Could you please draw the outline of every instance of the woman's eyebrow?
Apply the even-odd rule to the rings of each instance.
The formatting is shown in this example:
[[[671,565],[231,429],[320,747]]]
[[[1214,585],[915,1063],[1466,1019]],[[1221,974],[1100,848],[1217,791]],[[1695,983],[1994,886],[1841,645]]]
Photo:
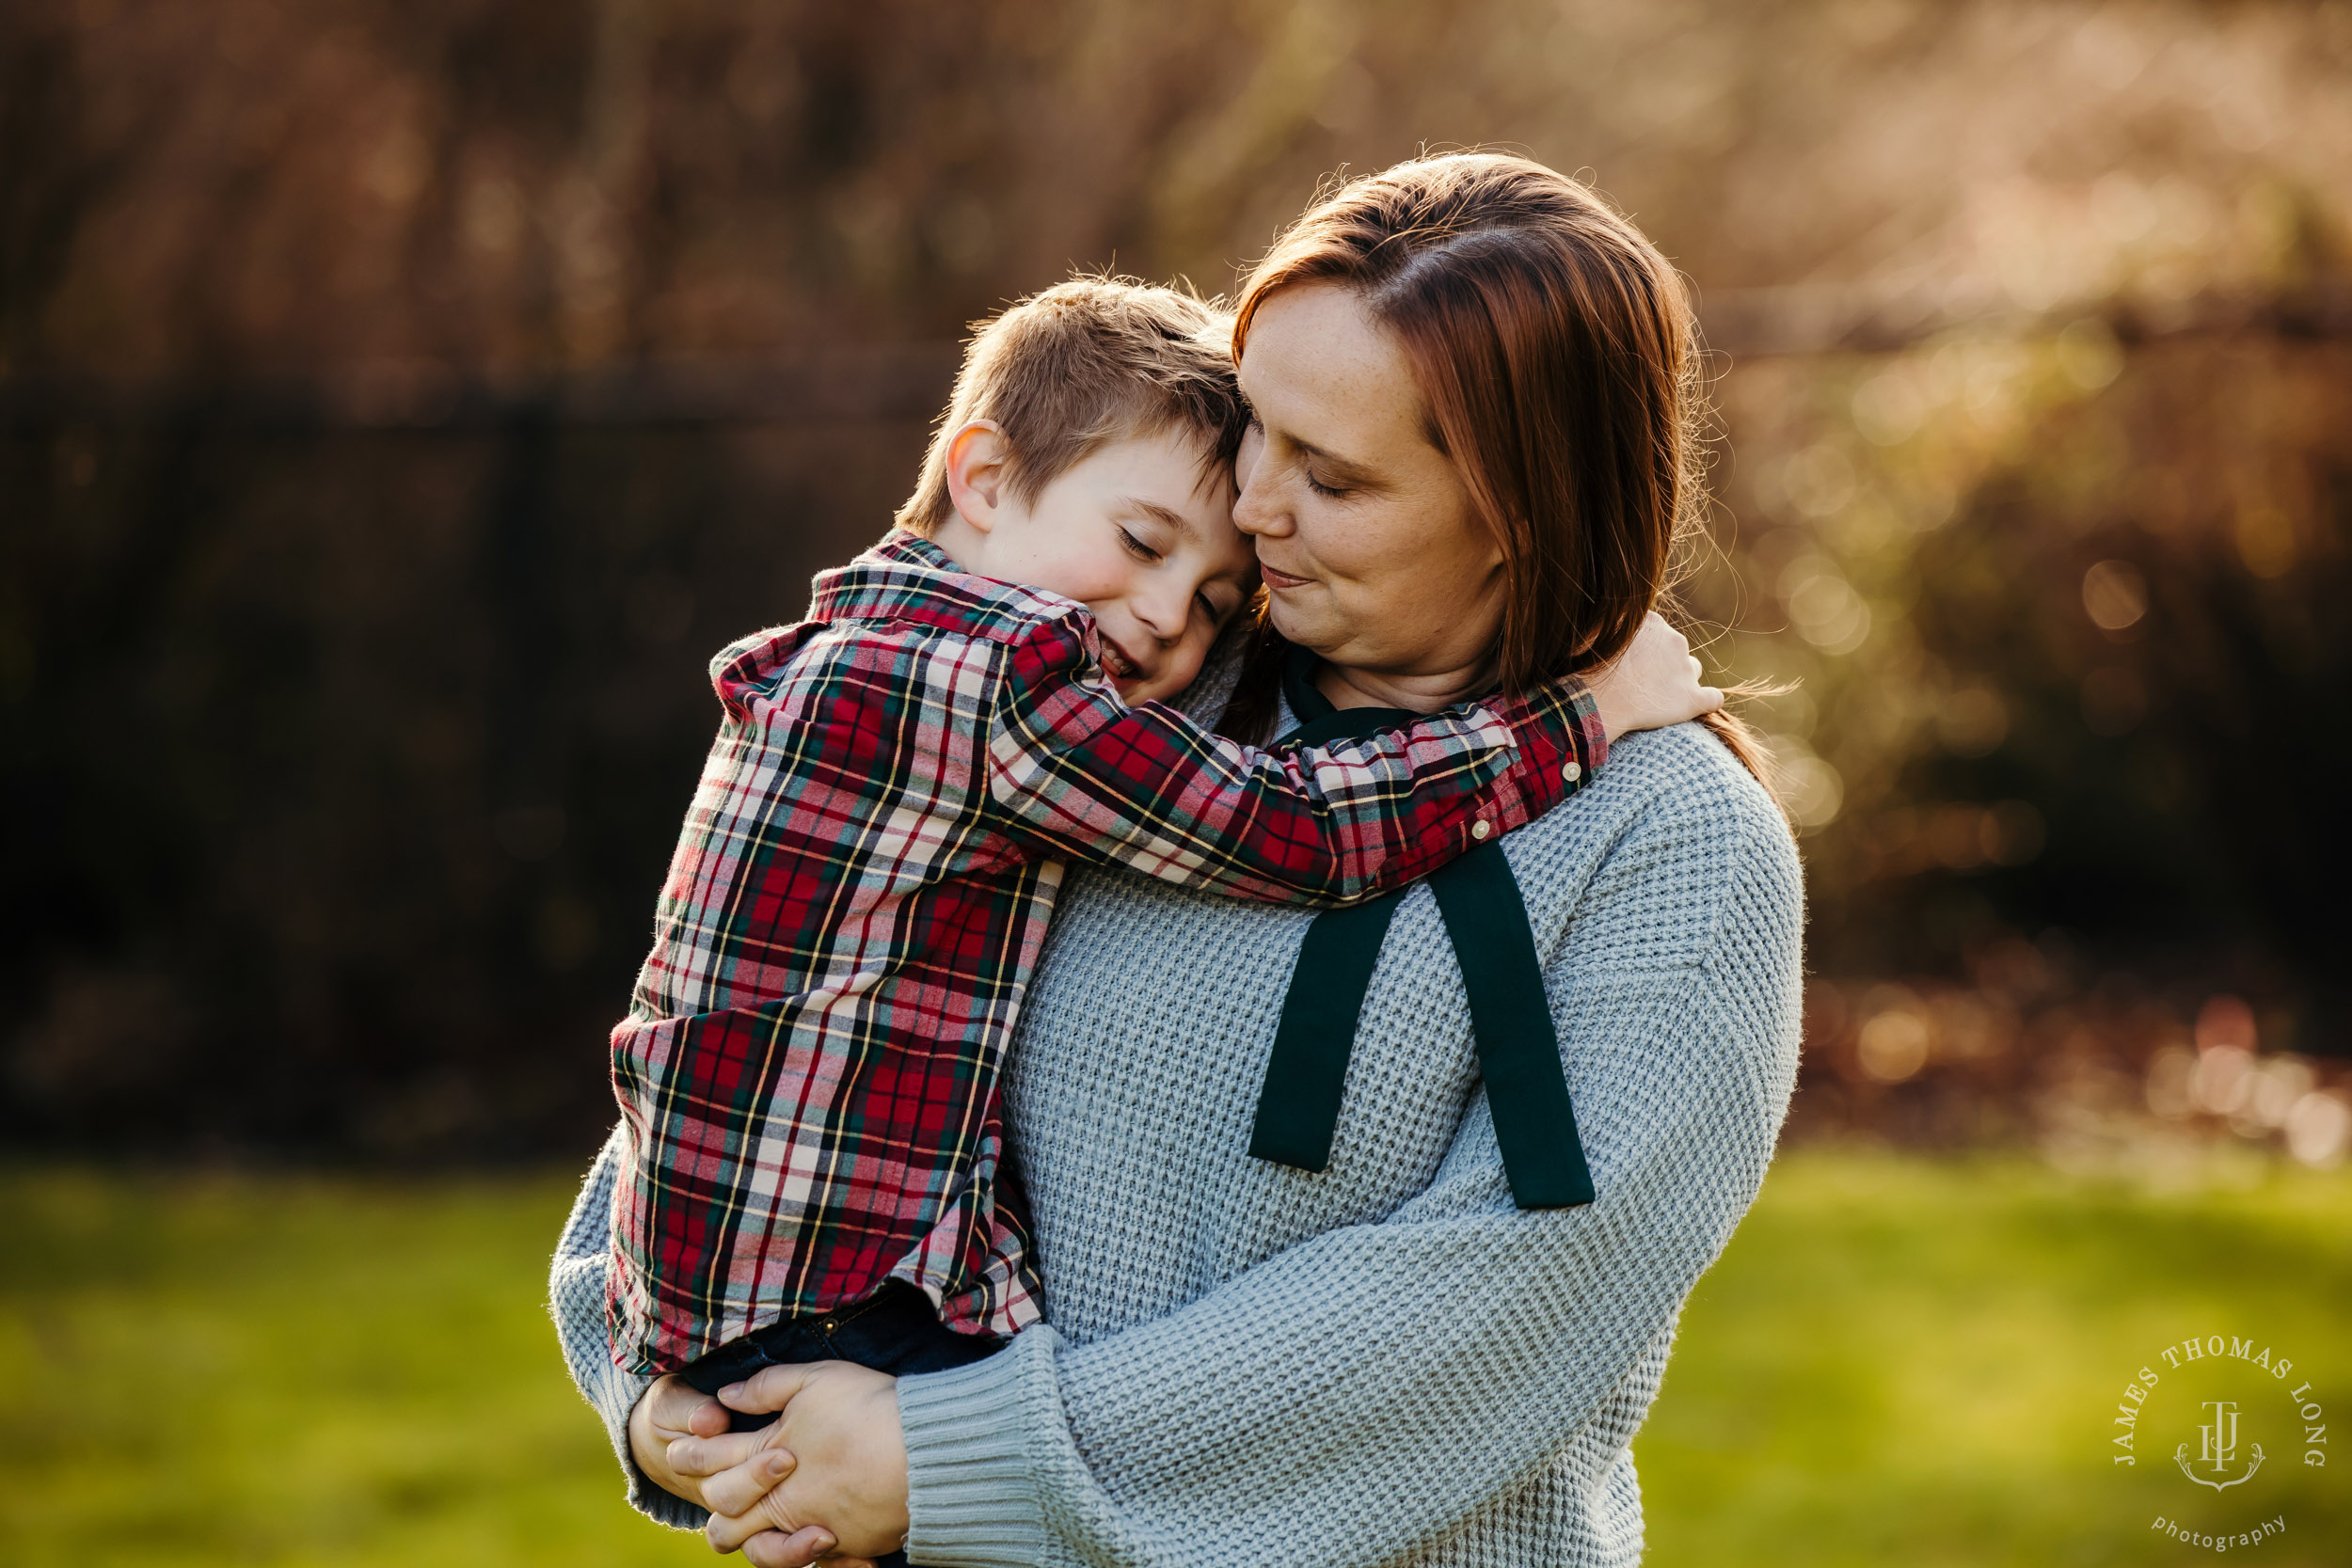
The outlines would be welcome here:
[[[1386,490],[1387,486],[1383,481],[1363,466],[1300,437],[1270,421],[1252,404],[1252,414],[1268,440],[1278,439],[1324,465],[1332,476],[1343,479],[1348,487],[1373,491]]]

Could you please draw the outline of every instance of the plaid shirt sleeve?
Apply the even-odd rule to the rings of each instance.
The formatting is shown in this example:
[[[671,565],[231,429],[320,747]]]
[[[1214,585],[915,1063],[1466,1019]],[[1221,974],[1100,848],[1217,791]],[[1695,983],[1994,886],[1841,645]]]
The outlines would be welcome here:
[[[1372,738],[1266,752],[1213,735],[1159,703],[1129,707],[1102,674],[1089,621],[1073,618],[1042,622],[1006,650],[1008,666],[988,737],[988,780],[997,816],[1008,834],[1058,857],[1125,866],[1174,883],[1274,902],[1350,902],[1411,883],[1481,842],[1532,821],[1576,789],[1605,758],[1606,741],[1590,691],[1577,680],[1446,711]]]

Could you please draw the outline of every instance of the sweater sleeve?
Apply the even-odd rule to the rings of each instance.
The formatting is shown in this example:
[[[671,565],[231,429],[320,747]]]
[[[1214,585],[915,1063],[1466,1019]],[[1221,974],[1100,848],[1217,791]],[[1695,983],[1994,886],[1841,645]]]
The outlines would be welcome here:
[[[1475,1098],[1433,1183],[1382,1221],[1335,1228],[1281,1252],[1163,1317],[1080,1346],[1033,1328],[995,1359],[901,1382],[898,1395],[910,1458],[913,1562],[975,1568],[1044,1561],[1366,1565],[1398,1562],[1471,1525],[1482,1509],[1572,1454],[1601,1454],[1602,1474],[1563,1476],[1569,1485],[1598,1490],[1648,1407],[1681,1305],[1757,1192],[1794,1082],[1802,888],[1788,834],[1761,800],[1724,816],[1656,812],[1636,822],[1599,870],[1547,969],[1547,985],[1598,1197],[1582,1210],[1521,1212],[1514,1209],[1484,1096]]]
[[[611,1226],[613,1192],[623,1155],[623,1132],[617,1126],[594,1163],[563,1230],[551,1266],[548,1304],[566,1367],[582,1396],[605,1424],[626,1479],[628,1503],[660,1523],[684,1529],[701,1529],[707,1517],[707,1511],[659,1487],[640,1469],[631,1453],[628,1434],[629,1416],[652,1380],[625,1371],[612,1361],[605,1313],[606,1279],[612,1255]]]
[[[1127,706],[1102,673],[1091,617],[1076,615],[1036,626],[1003,654],[1001,693],[988,721],[985,765],[997,825],[1045,855],[1125,867],[1169,882],[1273,902],[1347,902],[1408,885],[1484,841],[1534,820],[1585,783],[1607,757],[1607,740],[1594,696],[1575,678],[1446,710],[1369,737],[1264,751],[1218,736],[1161,703]]]

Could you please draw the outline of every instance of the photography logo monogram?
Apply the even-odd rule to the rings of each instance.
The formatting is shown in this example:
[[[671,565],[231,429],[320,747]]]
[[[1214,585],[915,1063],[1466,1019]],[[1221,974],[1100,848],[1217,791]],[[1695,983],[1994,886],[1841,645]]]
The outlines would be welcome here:
[[[2237,1452],[2239,1407],[2233,1401],[2206,1401],[2202,1408],[2211,1413],[2214,1419],[2200,1427],[2201,1440],[2200,1463],[2209,1464],[2217,1474],[2225,1470]],[[2230,1480],[2210,1479],[2197,1475],[2187,1456],[2187,1444],[2183,1441],[2174,1454],[2182,1472],[2197,1484],[2221,1491],[2245,1482],[2259,1469],[2265,1456],[2260,1444],[2252,1444],[2250,1460],[2243,1471]]]
[[[2187,1545],[2221,1552],[2260,1544],[2286,1531],[2287,1517],[2270,1485],[2249,1487],[2258,1475],[2299,1449],[2299,1465],[2311,1470],[2325,1469],[2328,1451],[2324,1405],[2312,1380],[2296,1372],[2296,1360],[2252,1339],[2213,1334],[2185,1339],[2160,1351],[2125,1385],[2113,1419],[2110,1456],[2117,1467],[2136,1467],[2143,1456],[2159,1465],[2168,1456],[2182,1477],[2179,1516],[2158,1515],[2150,1528]]]

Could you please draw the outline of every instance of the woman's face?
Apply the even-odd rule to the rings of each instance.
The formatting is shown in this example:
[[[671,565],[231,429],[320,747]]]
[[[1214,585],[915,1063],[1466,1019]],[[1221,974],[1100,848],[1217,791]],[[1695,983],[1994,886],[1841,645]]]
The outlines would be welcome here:
[[[1315,282],[1280,289],[1264,299],[1253,317],[1238,375],[1259,422],[1244,448],[1233,521],[1253,539],[1277,628],[1289,640],[1313,650],[1367,698],[1400,706],[1438,705],[1465,695],[1499,630],[1504,589],[1502,557],[1489,531],[1480,522],[1452,461],[1430,444],[1417,385],[1396,339],[1366,312],[1356,291]]]

